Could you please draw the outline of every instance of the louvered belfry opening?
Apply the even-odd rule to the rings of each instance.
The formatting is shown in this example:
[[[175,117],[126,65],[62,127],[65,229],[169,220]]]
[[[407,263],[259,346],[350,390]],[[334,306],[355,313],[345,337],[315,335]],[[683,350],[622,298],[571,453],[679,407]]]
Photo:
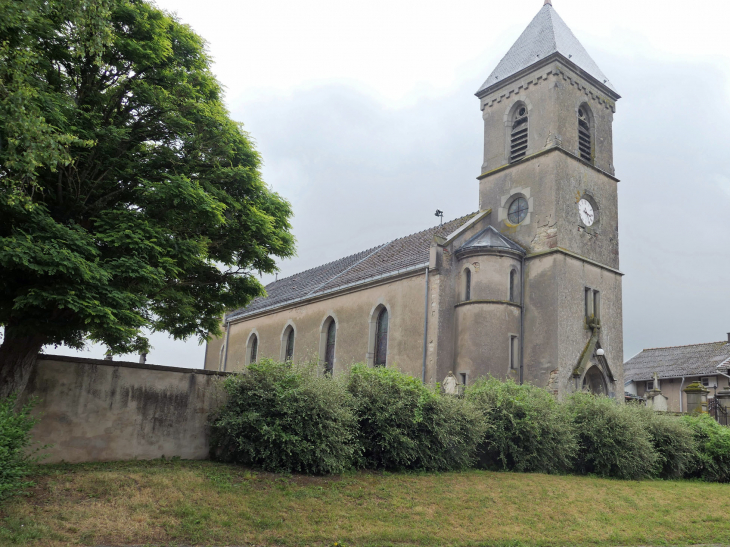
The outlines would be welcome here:
[[[588,162],[592,162],[592,151],[591,136],[589,120],[586,110],[583,108],[579,108],[578,113],[578,127],[579,149],[580,158]]]
[[[515,112],[511,133],[510,159],[510,163],[518,161],[525,157],[527,149],[528,133],[528,123],[527,108],[524,106],[519,106]]]

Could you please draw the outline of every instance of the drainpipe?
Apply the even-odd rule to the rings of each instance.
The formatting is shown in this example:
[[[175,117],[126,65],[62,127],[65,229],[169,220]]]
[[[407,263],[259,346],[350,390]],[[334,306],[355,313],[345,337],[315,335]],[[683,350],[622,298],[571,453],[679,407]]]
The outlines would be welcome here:
[[[429,266],[427,266],[425,272],[425,304],[424,329],[423,350],[422,373],[422,382],[426,384],[426,374],[427,350],[428,317],[429,289]]]
[[[680,413],[684,412],[683,411],[683,394],[682,389],[685,379],[683,375],[679,390]]]
[[[519,360],[520,358],[519,367],[519,380],[521,386],[524,380],[524,356],[523,358],[524,350],[524,316],[525,300],[524,296],[525,264],[525,258],[524,254],[521,258],[521,280],[520,297],[521,301],[520,314],[520,349]]]
[[[226,371],[227,367],[227,362],[228,348],[230,329],[230,321],[226,321],[226,331],[225,344],[224,357],[222,367],[223,371]]]

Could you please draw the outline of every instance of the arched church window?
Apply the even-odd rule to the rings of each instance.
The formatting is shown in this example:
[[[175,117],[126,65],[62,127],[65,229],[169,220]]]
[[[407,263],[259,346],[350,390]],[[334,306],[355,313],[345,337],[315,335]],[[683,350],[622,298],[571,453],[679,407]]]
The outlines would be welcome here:
[[[592,162],[592,148],[591,135],[590,118],[588,110],[586,106],[583,106],[578,109],[578,130],[579,152],[581,159],[588,162]]]
[[[327,331],[325,355],[325,372],[332,375],[334,368],[335,343],[336,337],[336,323],[334,319],[331,319]]]
[[[509,302],[517,302],[516,293],[516,270],[512,269],[509,276]]]
[[[465,271],[465,284],[464,301],[467,301],[471,300],[471,270],[467,268]]]
[[[251,335],[250,345],[249,364],[256,363],[257,359],[258,342],[258,338],[256,334]]]
[[[285,348],[284,361],[291,361],[293,357],[295,335],[293,327],[289,325],[285,338]]]
[[[375,366],[386,366],[389,323],[388,311],[384,307],[378,315],[375,345]]]
[[[510,138],[510,163],[518,161],[525,157],[528,143],[528,117],[526,105],[520,104],[515,110],[513,117]]]
[[[529,210],[529,206],[527,200],[523,197],[519,196],[510,203],[508,210],[508,219],[511,224],[516,225],[522,223],[525,219]]]

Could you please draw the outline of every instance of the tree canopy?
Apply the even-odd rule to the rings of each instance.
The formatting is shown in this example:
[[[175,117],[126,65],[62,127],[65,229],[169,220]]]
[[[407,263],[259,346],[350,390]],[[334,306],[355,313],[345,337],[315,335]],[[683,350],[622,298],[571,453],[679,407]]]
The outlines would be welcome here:
[[[276,271],[275,257],[292,256],[291,205],[263,182],[260,171],[261,160],[247,132],[229,117],[202,38],[175,18],[142,0],[0,0],[0,324],[5,328],[0,354],[0,396],[23,388],[38,351],[47,343],[81,349],[87,340],[103,343],[115,354],[148,351],[149,344],[142,330],[165,331],[178,339],[219,333],[220,318],[226,309],[242,306],[265,292],[254,274]]]

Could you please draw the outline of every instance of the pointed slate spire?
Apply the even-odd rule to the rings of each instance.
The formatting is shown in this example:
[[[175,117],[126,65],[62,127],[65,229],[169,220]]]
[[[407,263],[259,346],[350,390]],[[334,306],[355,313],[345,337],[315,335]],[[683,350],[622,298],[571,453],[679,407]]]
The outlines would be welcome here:
[[[615,93],[615,89],[572,32],[552,6],[551,0],[545,0],[544,5],[535,17],[477,92],[478,96],[511,76],[553,54],[558,53],[580,68]]]

